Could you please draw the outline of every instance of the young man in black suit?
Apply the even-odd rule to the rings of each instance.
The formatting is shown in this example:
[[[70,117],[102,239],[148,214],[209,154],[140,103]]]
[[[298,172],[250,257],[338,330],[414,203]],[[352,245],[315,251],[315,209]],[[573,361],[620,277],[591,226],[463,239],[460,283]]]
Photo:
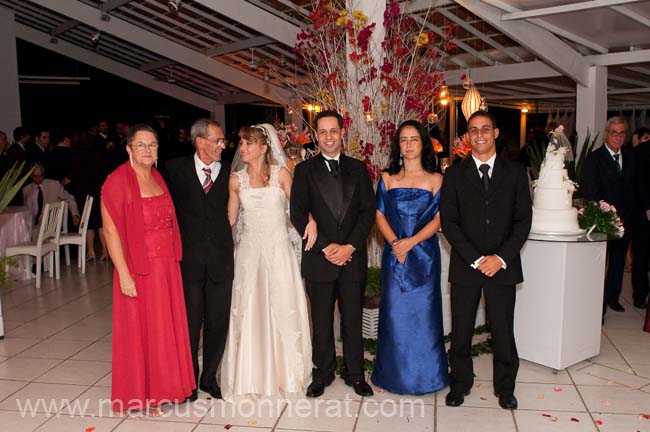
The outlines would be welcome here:
[[[516,409],[518,404],[514,395],[515,381],[519,364],[513,329],[516,289],[516,285],[524,280],[519,253],[527,239],[531,227],[532,211],[527,175],[522,164],[497,157],[495,140],[500,133],[493,114],[479,110],[468,119],[468,134],[472,149],[471,156],[449,168],[445,175],[441,195],[441,223],[444,234],[452,246],[449,273],[451,288],[452,333],[450,353],[451,376],[450,391],[446,397],[446,406],[460,406],[473,386],[473,370],[471,346],[476,314],[482,290],[485,298],[487,316],[491,325],[494,371],[494,391],[503,409]]]
[[[605,284],[605,291],[603,309],[604,316],[607,306],[616,312],[623,312],[624,308],[619,301],[622,285],[626,254],[629,242],[629,232],[633,227],[635,214],[634,210],[635,204],[635,164],[631,150],[623,148],[628,128],[627,121],[621,116],[608,119],[605,131],[604,144],[588,155],[584,163],[581,188],[582,187],[584,199],[596,201],[603,200],[616,207],[618,215],[623,222],[628,233],[621,239],[609,240],[607,244],[608,263]]]
[[[319,397],[334,378],[336,359],[333,325],[334,304],[338,299],[342,320],[342,334],[345,369],[343,377],[347,385],[352,386],[357,394],[364,396],[373,395],[372,388],[366,383],[363,368],[363,348],[361,324],[364,284],[367,274],[367,255],[366,242],[375,219],[376,205],[371,181],[365,164],[342,153],[342,137],[345,132],[341,115],[334,111],[323,111],[315,117],[316,132],[320,154],[297,165],[291,192],[291,220],[298,232],[304,232],[310,212],[317,224],[318,235],[315,245],[308,251],[303,252],[301,270],[310,300],[313,329],[312,339],[314,367],[312,381],[306,392],[308,397]]]
[[[174,202],[182,240],[183,254],[181,265],[191,347],[195,376],[199,388],[215,398],[222,398],[221,391],[216,380],[216,374],[223,355],[228,331],[234,265],[232,232],[227,215],[228,187],[230,168],[229,164],[220,162],[222,151],[225,147],[224,133],[219,123],[205,119],[195,121],[191,129],[191,138],[196,150],[194,155],[170,160],[167,164],[166,177],[168,186]],[[203,329],[203,370],[199,380],[198,347],[202,325]],[[189,400],[197,400],[196,389]]]

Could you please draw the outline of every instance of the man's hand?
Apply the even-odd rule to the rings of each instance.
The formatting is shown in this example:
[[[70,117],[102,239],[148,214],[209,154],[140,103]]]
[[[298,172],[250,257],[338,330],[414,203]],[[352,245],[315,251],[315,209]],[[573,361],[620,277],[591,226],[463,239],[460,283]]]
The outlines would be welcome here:
[[[479,263],[477,270],[481,271],[485,275],[488,277],[493,277],[502,267],[502,263],[500,259],[495,255],[491,255],[483,258]]]
[[[650,220],[650,210],[646,210],[646,217],[649,222]]]
[[[346,264],[351,261],[352,255],[355,249],[350,245],[343,245],[332,243],[323,249],[324,254],[326,259],[332,263],[338,266],[342,266]]]
[[[74,226],[78,226],[80,222],[80,216],[78,215],[73,215],[72,217],[72,221]]]

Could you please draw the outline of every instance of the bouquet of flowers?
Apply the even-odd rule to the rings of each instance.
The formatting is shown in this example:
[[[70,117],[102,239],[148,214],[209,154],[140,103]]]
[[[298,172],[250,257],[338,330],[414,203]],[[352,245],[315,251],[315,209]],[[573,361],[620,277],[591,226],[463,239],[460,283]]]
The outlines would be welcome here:
[[[608,235],[622,235],[624,231],[622,222],[618,216],[616,208],[603,200],[598,202],[592,201],[587,202],[586,205],[578,210],[578,219],[580,227],[584,229],[588,229],[588,235],[595,231],[596,232]]]
[[[310,142],[311,140],[310,134],[308,128],[305,128],[301,131],[292,123],[286,125],[278,120],[277,118],[273,125],[276,128],[281,146],[286,150],[293,148],[302,149],[303,145]]]
[[[452,151],[453,155],[463,158],[467,157],[471,152],[471,145],[467,133],[466,133],[461,137],[457,137],[454,141]]]

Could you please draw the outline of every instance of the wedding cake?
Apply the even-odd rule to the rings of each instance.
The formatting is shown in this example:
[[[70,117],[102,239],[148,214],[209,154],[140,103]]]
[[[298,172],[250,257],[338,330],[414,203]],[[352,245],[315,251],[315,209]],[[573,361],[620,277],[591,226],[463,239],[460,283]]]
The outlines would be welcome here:
[[[577,185],[569,179],[567,171],[564,167],[565,152],[568,150],[564,147],[557,148],[554,144],[550,143],[540,169],[539,178],[533,184],[534,189],[533,214],[531,232],[543,234],[572,234],[581,232],[578,224],[577,209],[572,206],[572,196]]]

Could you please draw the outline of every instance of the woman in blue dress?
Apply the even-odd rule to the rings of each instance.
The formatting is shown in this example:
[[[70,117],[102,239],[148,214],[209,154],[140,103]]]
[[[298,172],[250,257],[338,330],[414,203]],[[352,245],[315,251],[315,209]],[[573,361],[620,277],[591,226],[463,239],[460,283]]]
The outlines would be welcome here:
[[[448,386],[448,370],[444,343],[440,281],[440,249],[436,233],[440,227],[439,206],[442,176],[435,172],[435,158],[429,135],[421,123],[410,120],[400,124],[393,138],[389,167],[383,172],[377,188],[377,225],[385,240],[382,262],[382,295],[380,306],[378,344],[374,370],[371,379],[374,384],[392,393],[420,395],[436,391]]]

